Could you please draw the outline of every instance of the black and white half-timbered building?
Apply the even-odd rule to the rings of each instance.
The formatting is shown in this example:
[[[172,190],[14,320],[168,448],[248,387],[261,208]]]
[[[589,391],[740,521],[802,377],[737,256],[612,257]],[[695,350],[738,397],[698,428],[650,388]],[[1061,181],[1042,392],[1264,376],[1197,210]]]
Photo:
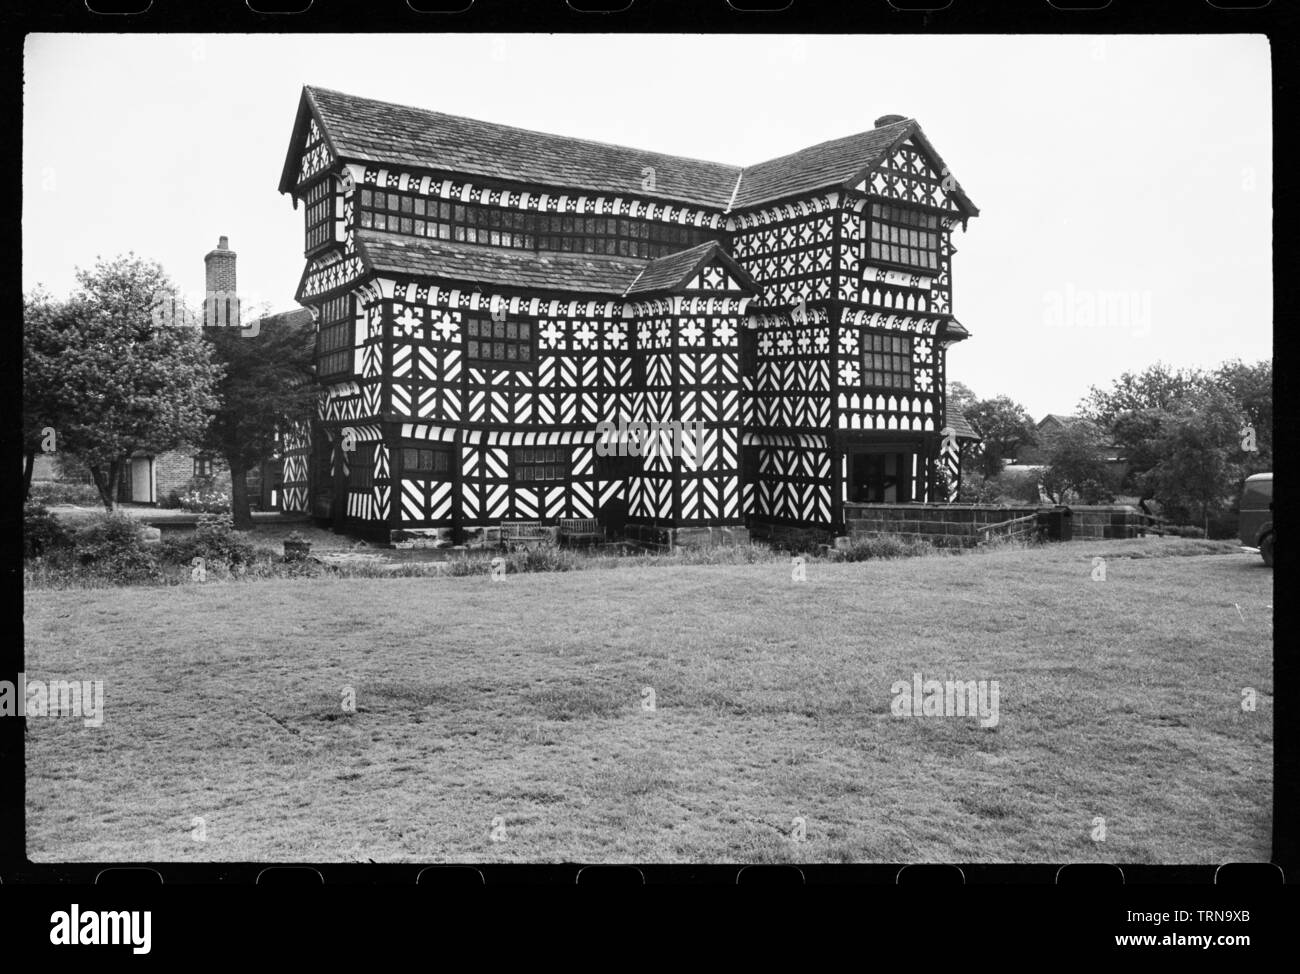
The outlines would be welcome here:
[[[915,120],[887,114],[864,132],[744,168],[512,128],[309,87],[303,91],[279,187],[305,209],[306,265],[296,298],[318,316],[318,413],[286,443],[284,508],[327,516],[344,531],[380,538],[426,534],[437,544],[471,544],[501,522],[597,518],[615,529],[627,523],[668,528],[680,542],[781,528],[843,529],[845,502],[943,502],[954,497],[968,427],[945,416],[946,352],[969,335],[953,315],[952,232],[978,213]],[[664,423],[639,457],[608,426],[635,431]],[[689,429],[673,449],[670,423]]]

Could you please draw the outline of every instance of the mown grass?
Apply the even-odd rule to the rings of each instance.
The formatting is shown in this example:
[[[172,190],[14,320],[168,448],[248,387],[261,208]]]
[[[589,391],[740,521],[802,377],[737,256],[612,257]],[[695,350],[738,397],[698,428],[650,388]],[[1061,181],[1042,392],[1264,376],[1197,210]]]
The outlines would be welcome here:
[[[742,565],[625,565],[625,570],[437,578],[339,578],[27,593],[25,627],[28,678],[104,679],[107,714],[98,730],[76,720],[28,718],[28,854],[37,861],[99,860],[548,861],[1029,861],[1208,862],[1269,858],[1272,777],[1272,572],[1247,554],[1130,558],[1130,549],[1178,555],[1197,542],[1166,538],[1148,543],[1096,542],[847,564],[808,559],[805,582],[793,582],[788,557]],[[893,717],[890,687],[918,670],[935,679],[998,679],[1001,688],[1000,723],[985,730],[975,720]],[[1106,582],[1091,581],[1096,555],[1107,559]],[[1244,687],[1257,691],[1257,711],[1241,710]],[[192,839],[194,817],[205,819],[207,841]],[[1092,840],[1095,818],[1106,818],[1106,841]],[[355,712],[342,709],[345,688],[355,692]],[[794,819],[806,822],[806,840],[794,839]]]

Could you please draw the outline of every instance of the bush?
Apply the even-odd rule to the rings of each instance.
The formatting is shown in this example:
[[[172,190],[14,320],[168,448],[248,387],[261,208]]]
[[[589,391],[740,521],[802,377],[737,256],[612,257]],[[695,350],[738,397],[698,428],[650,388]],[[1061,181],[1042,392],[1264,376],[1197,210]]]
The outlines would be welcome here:
[[[765,545],[751,543],[732,545],[714,545],[680,548],[668,556],[648,556],[657,559],[661,563],[689,565],[735,565],[768,563],[781,560],[783,553]],[[808,548],[811,553],[820,552],[820,546]]]
[[[935,464],[934,475],[935,490],[932,496],[939,502],[947,502],[953,479],[944,463]]]
[[[962,479],[958,494],[958,502],[968,504],[992,504],[996,503],[1001,490],[998,482],[985,477],[977,471],[973,470],[963,472]]]
[[[70,543],[70,535],[61,523],[40,503],[30,502],[24,505],[23,538],[24,559],[39,557],[57,548],[67,547]]]
[[[31,502],[46,505],[72,504],[77,505],[100,506],[101,502],[97,489],[91,484],[56,481],[32,481],[27,499]]]
[[[179,496],[179,506],[186,511],[204,513],[224,513],[230,511],[230,495],[218,487],[213,477],[195,477],[188,482],[186,488]]]
[[[77,529],[73,536],[73,550],[77,564],[115,581],[128,582],[156,579],[160,573],[153,553],[145,542],[143,528],[136,520],[124,514],[114,512],[99,515]]]
[[[554,544],[548,542],[536,546],[511,552],[506,557],[506,572],[540,572],[571,571],[576,567],[577,557],[570,551],[560,548]]]
[[[1168,525],[1163,530],[1163,534],[1185,538],[1204,539],[1206,536],[1205,530],[1201,527],[1192,525]]]
[[[995,486],[1000,498],[1005,498],[1008,503],[1019,505],[1038,505],[1042,503],[1040,492],[1041,473],[1037,471],[1024,471],[1003,474]]]
[[[870,560],[919,556],[932,553],[934,549],[928,542],[911,540],[894,536],[884,535],[852,538],[847,546],[830,550],[830,559],[834,561],[847,562],[856,562]]]
[[[1208,524],[1208,532],[1207,537],[1211,539],[1230,540],[1238,537],[1239,527],[1239,516],[1236,512],[1228,515],[1210,516]]]
[[[164,562],[189,566],[195,558],[203,558],[205,563],[234,567],[241,566],[246,567],[255,562],[255,547],[240,534],[234,531],[232,517],[228,514],[200,514],[194,534],[187,537],[169,538],[163,542],[160,554]]]

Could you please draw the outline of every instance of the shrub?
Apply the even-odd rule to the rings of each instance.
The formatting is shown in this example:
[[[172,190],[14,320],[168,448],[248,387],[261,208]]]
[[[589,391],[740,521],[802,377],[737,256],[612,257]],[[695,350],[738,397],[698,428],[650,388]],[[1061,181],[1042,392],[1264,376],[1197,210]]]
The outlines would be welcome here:
[[[71,536],[61,523],[40,503],[30,502],[24,505],[23,538],[24,558],[39,557],[54,549],[69,546]]]
[[[129,582],[156,579],[160,573],[153,554],[144,539],[143,527],[135,520],[124,514],[113,512],[98,515],[77,529],[73,536],[73,550],[78,564],[114,581]]]
[[[820,530],[785,531],[771,540],[770,545],[772,549],[789,555],[810,554],[815,555],[819,553],[825,545],[834,541],[828,532]]]
[[[680,548],[668,556],[649,556],[662,563],[690,565],[735,565],[764,563],[781,560],[783,554],[766,545],[752,544],[739,544],[735,545],[703,545],[695,547]],[[820,546],[809,546],[808,551],[814,553],[820,552]]]
[[[935,465],[934,474],[934,481],[935,487],[933,496],[941,502],[947,502],[953,479],[946,466],[941,463]]]
[[[1204,539],[1206,536],[1205,530],[1200,526],[1188,525],[1168,525],[1163,530],[1164,534],[1184,538]]]
[[[958,494],[958,502],[970,504],[992,504],[996,502],[1001,490],[997,481],[985,477],[976,470],[963,471],[962,479]]]
[[[161,557],[168,563],[190,565],[194,558],[203,558],[206,563],[233,567],[240,566],[246,567],[255,562],[255,547],[240,534],[234,531],[232,517],[228,514],[200,514],[196,528],[192,536],[166,539],[162,545]]]
[[[329,567],[312,558],[287,559],[275,566],[277,570],[276,574],[291,578],[307,577],[314,578],[333,573]]]
[[[506,557],[506,572],[538,572],[571,571],[576,567],[577,557],[570,551],[560,548],[554,544],[549,542],[512,552]]]
[[[460,577],[483,574],[489,570],[489,563],[486,559],[461,556],[447,560],[446,573],[453,577]]]
[[[224,513],[230,511],[230,498],[228,493],[218,487],[213,477],[195,477],[188,482],[185,490],[179,494],[179,506],[186,511],[204,513]]]
[[[1004,473],[996,483],[997,498],[1014,505],[1037,505],[1042,503],[1040,492],[1041,472],[1030,470]]]
[[[30,486],[28,498],[30,502],[49,505],[69,504],[87,506],[97,506],[101,504],[97,489],[91,484],[57,481],[34,481]]]
[[[854,562],[870,560],[919,556],[932,553],[934,549],[928,542],[911,540],[894,536],[884,535],[853,538],[847,546],[833,549],[830,553],[831,561]]]
[[[1213,539],[1227,540],[1237,538],[1239,529],[1239,521],[1237,513],[1228,515],[1212,516],[1208,519],[1208,538]]]

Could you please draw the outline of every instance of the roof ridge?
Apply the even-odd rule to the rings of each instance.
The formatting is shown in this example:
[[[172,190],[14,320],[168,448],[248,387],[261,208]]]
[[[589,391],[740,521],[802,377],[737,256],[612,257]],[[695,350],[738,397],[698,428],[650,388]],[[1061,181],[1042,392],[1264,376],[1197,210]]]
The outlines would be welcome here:
[[[820,142],[747,166],[507,124],[305,84],[295,131],[281,177],[281,193],[296,190],[294,147],[300,148],[304,111],[318,117],[333,156],[358,162],[419,167],[551,188],[580,194],[613,195],[702,210],[724,216],[794,197],[846,187],[876,166],[900,140],[915,134],[920,151],[942,161],[924,136],[916,119],[909,117]],[[954,189],[964,218],[979,212],[958,184]],[[651,179],[660,174],[657,187],[641,178],[649,168]],[[727,179],[734,181],[725,198]]]
[[[733,200],[745,172],[758,166],[776,162],[807,152],[883,129],[909,124],[917,121],[911,117],[882,126],[874,126],[802,147],[781,155],[765,158],[746,166],[718,160],[648,149],[621,143],[610,142],[510,124],[430,109],[426,107],[360,95],[318,85],[304,85],[305,89],[315,92],[326,92],[356,101],[363,101],[406,109],[427,115],[449,118],[552,138],[559,138],[607,148],[620,149],[723,167],[737,170],[737,183],[733,191]]]
[[[907,118],[902,121],[860,130],[838,137],[824,140],[818,143],[806,146],[778,156],[763,159],[744,167],[745,173],[760,166],[779,162],[797,156],[806,152],[822,149],[833,144],[839,143],[885,129],[915,122],[915,118]]]
[[[317,86],[303,85],[310,91],[323,91],[356,101],[365,101],[388,106],[406,109],[426,115],[453,119],[550,138],[558,138],[604,148],[617,149],[732,169],[740,173],[744,168],[738,164],[638,147],[620,143],[609,142],[550,131],[536,129],[441,111],[410,104],[352,94],[334,89]]]

